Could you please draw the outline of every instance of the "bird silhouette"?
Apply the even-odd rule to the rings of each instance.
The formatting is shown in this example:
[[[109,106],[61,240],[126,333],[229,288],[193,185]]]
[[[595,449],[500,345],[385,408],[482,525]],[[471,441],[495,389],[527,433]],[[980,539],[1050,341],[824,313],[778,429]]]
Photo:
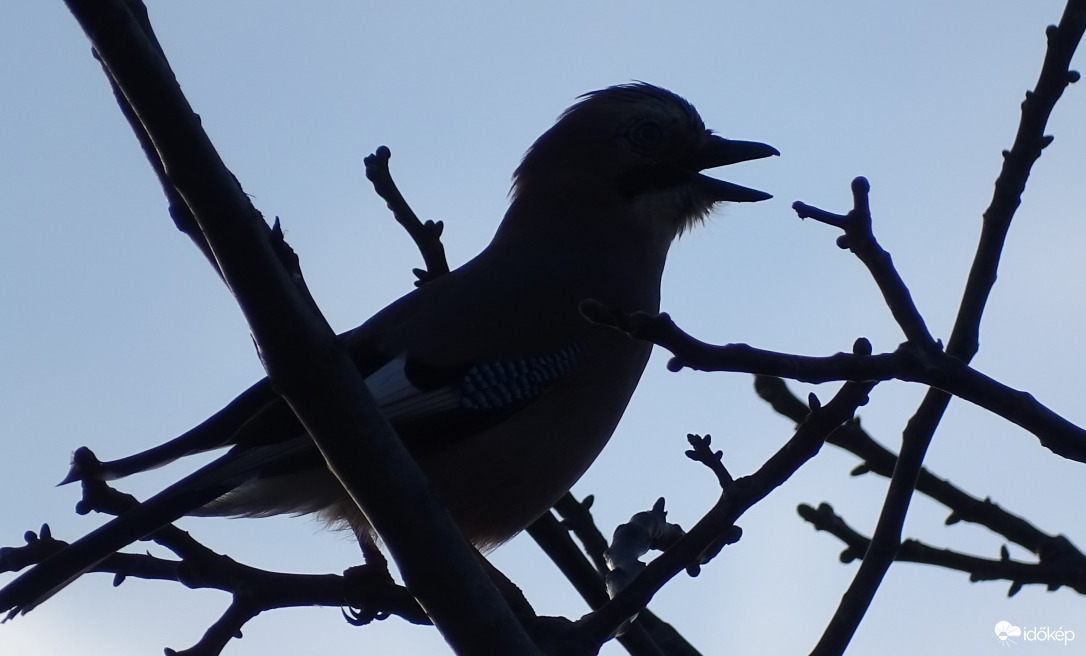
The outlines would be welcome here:
[[[644,370],[652,346],[586,320],[578,308],[588,298],[620,311],[658,312],[661,278],[670,244],[722,202],[752,202],[769,198],[769,194],[709,177],[702,170],[779,154],[767,144],[724,139],[708,130],[694,107],[680,96],[648,83],[631,83],[585,94],[533,143],[514,174],[511,203],[490,244],[468,263],[427,283],[389,305],[360,326],[339,336],[380,406],[467,538],[483,550],[502,543],[534,521],[577,481],[608,442]],[[315,513],[329,522],[349,525],[364,544],[373,544],[372,528],[333,475],[288,405],[264,378],[209,419],[171,442],[120,460],[100,462],[84,448],[77,451],[68,480],[111,480],[156,467],[193,453],[227,448],[222,456],[39,563],[0,590],[0,612],[26,612],[114,552],[185,515],[244,516]]]

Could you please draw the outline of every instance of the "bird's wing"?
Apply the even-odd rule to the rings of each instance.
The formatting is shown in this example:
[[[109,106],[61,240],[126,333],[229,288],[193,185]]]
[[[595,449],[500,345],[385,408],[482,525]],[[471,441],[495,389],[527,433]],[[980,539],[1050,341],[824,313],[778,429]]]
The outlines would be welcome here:
[[[365,379],[378,405],[409,448],[438,440],[448,444],[488,429],[528,405],[573,369],[579,361],[582,349],[576,343],[541,355],[502,359],[465,365],[439,367],[401,355],[389,360]],[[287,475],[324,465],[324,460],[292,413],[274,421],[261,417],[254,419],[230,451],[248,453],[246,461],[254,479]],[[320,508],[259,508],[261,495],[255,495],[254,504],[224,503],[210,509],[212,514],[274,514],[282,512],[309,512]]]
[[[210,419],[172,442],[127,458],[97,465],[76,473],[89,478],[114,478],[162,465],[190,453],[233,445],[226,454],[77,541],[14,580],[0,592],[0,612],[10,611],[9,616],[30,610],[114,552],[185,515],[229,497],[256,479],[264,479],[324,465],[323,459],[288,406],[266,381],[259,382]],[[370,364],[366,382],[378,403],[406,442],[431,439],[453,440],[491,427],[537,398],[576,366],[582,350],[576,342],[542,353],[477,362],[439,365],[401,353],[390,357],[371,352],[360,358],[363,349],[355,340],[351,353]],[[268,514],[312,509],[255,506],[233,511],[228,503],[224,514]]]
[[[508,300],[525,296],[522,278],[514,271],[505,276],[484,275],[479,259],[408,294],[341,338],[377,401],[409,448],[436,440],[456,440],[492,427],[538,398],[569,374],[591,349],[583,346],[585,323],[575,308],[582,296],[572,293],[560,303],[531,303],[516,312],[506,311]],[[323,459],[284,400],[266,379],[248,389],[217,414],[179,438],[135,456],[76,471],[76,478],[114,478],[162,465],[191,453],[232,446],[226,454],[40,563],[0,591],[0,611],[26,612],[116,551],[187,514],[209,507],[254,483],[304,468],[323,467]],[[238,514],[269,514],[318,508],[290,508],[255,497],[253,506],[233,507]],[[234,514],[228,502],[223,514]],[[526,344],[522,335],[533,336]]]
[[[545,302],[513,315],[493,317],[493,307],[505,307],[526,292],[516,271],[507,276],[484,275],[487,268],[513,269],[514,264],[483,262],[481,257],[397,300],[360,326],[339,336],[383,412],[409,447],[439,435],[441,440],[454,440],[495,425],[532,400],[576,366],[584,352],[585,323],[575,308],[581,297],[574,295],[565,304],[566,314],[535,310],[549,305]],[[250,387],[217,413],[179,437],[135,455],[100,463],[85,448],[77,451],[65,482],[90,479],[110,480],[160,467],[187,455],[227,447],[248,449],[309,438],[292,411],[266,378]],[[516,341],[517,335],[534,334],[542,336],[528,347]],[[277,460],[273,450],[266,450],[270,463]],[[320,458],[314,448],[312,458]]]
[[[380,408],[408,445],[440,431],[441,440],[452,440],[491,427],[539,395],[576,365],[581,350],[579,343],[573,342],[544,353],[481,362],[439,366],[401,354],[394,357],[370,355],[369,365],[384,361],[364,379]],[[273,389],[266,378],[250,387],[214,416],[177,438],[132,456],[100,463],[84,448],[76,452],[65,483],[81,480],[111,480],[160,467],[188,455],[231,446],[239,450],[259,449],[266,455],[261,461],[249,459],[251,464],[272,465],[282,457],[278,450],[265,447],[309,439],[292,410]],[[297,447],[293,444],[285,449],[296,459]],[[309,465],[312,458],[292,461]]]
[[[270,440],[239,440],[228,453],[111,521],[34,567],[0,591],[0,612],[10,611],[9,616],[30,610],[114,552],[150,534],[162,526],[230,494],[255,478],[272,477],[325,463],[292,414],[275,418],[284,422]],[[393,358],[366,378],[367,383],[392,422],[410,435],[433,434],[433,427],[440,426],[441,439],[450,439],[492,425],[538,396],[577,364],[578,348],[572,347],[540,356],[499,360],[458,367],[435,367],[401,356]],[[258,435],[249,424],[268,429],[272,415],[287,407],[281,399],[265,407],[241,428],[247,438]],[[153,462],[155,455],[189,452],[191,444],[177,441],[118,462]],[[222,418],[238,411],[228,408],[208,421],[219,427]],[[209,449],[224,443],[219,439],[202,443]],[[245,405],[254,386],[235,402]],[[250,514],[265,514],[257,507]]]

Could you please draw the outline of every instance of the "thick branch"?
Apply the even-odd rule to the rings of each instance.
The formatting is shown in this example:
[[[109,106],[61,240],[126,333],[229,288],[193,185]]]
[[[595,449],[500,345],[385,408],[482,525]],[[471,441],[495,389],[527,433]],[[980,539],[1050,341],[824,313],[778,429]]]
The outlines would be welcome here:
[[[132,106],[121,91],[107,66],[103,63],[102,67],[122,114],[128,122],[161,186],[168,203],[169,212],[178,230],[188,235],[220,275],[215,258],[194,217],[177,190],[170,182],[160,158],[151,139]],[[145,5],[133,3],[129,5],[133,18],[140,25],[154,49],[165,59],[165,55],[151,28]],[[102,63],[96,50],[93,55]]]
[[[68,4],[146,131],[161,158],[170,184],[178,190],[208,241],[226,281],[245,313],[270,379],[301,420],[335,474],[388,546],[407,583],[449,642],[460,653],[532,654],[536,650],[477,562],[476,557],[375,404],[360,375],[325,320],[312,310],[277,256],[266,224],[220,159],[182,93],[168,65],[128,7],[135,0],[68,0]],[[363,473],[356,463],[367,463]]]

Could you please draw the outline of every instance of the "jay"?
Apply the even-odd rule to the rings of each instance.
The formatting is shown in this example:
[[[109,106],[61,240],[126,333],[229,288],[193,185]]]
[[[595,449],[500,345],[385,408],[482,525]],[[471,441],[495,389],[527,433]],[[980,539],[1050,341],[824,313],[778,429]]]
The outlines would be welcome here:
[[[471,261],[400,298],[359,327],[340,335],[376,400],[466,536],[481,549],[493,548],[528,526],[573,485],[605,446],[625,409],[649,357],[651,345],[586,321],[578,309],[589,298],[615,310],[659,312],[662,273],[671,241],[705,217],[718,202],[752,202],[770,198],[769,194],[705,176],[704,169],[780,154],[767,144],[723,139],[707,130],[693,106],[678,95],[645,83],[632,83],[587,93],[532,145],[514,174],[510,206],[490,244]],[[293,412],[264,378],[196,428],[167,443],[123,459],[102,463],[81,448],[67,480],[110,480],[153,468],[193,453],[228,447],[224,455],[35,566],[0,591],[0,612],[26,612],[109,555],[184,515],[243,516],[315,513],[332,523],[350,526],[365,546],[375,539],[363,515],[330,472]]]

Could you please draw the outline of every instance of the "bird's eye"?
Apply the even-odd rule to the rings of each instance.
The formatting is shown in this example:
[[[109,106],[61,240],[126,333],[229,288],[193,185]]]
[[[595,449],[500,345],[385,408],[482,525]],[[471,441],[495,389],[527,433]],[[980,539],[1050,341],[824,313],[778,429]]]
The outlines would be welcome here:
[[[663,138],[663,130],[660,125],[652,121],[642,121],[632,126],[628,134],[628,139],[634,147],[640,150],[652,152],[657,150],[662,146]]]

